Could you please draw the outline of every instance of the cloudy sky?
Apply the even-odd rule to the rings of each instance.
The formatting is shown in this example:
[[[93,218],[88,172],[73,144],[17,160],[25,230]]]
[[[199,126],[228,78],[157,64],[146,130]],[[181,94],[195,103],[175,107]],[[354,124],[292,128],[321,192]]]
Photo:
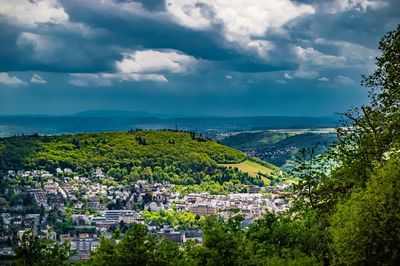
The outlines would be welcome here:
[[[396,0],[154,0],[0,0],[0,114],[66,114],[89,110],[107,109],[130,110],[191,115],[297,115],[318,116],[327,115],[367,102],[367,91],[359,85],[362,75],[373,72],[375,58],[378,54],[377,43],[384,33],[393,29],[400,23],[400,1]]]

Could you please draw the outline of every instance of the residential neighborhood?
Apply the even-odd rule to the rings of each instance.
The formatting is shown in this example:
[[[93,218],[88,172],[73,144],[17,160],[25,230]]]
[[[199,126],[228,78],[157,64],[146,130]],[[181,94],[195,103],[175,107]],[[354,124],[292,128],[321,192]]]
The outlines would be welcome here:
[[[14,255],[13,248],[23,234],[28,231],[32,231],[40,237],[70,244],[72,253],[71,260],[82,260],[90,258],[90,254],[99,246],[100,237],[111,238],[118,229],[121,233],[120,238],[131,223],[140,223],[146,226],[154,234],[178,243],[184,243],[190,240],[201,244],[202,240],[201,228],[192,223],[187,225],[158,222],[149,218],[149,213],[161,213],[166,212],[192,215],[198,220],[205,216],[216,215],[226,220],[233,215],[241,214],[244,218],[242,224],[244,228],[267,212],[281,212],[287,210],[289,206],[288,200],[283,195],[289,186],[281,184],[271,187],[264,188],[249,186],[248,193],[232,193],[225,195],[213,195],[209,193],[191,193],[182,195],[174,190],[174,186],[167,182],[161,183],[151,183],[145,180],[140,180],[124,185],[116,185],[101,169],[97,169],[89,176],[75,175],[70,168],[62,169],[58,167],[54,173],[42,170],[26,171],[20,170],[16,171],[10,170],[3,176],[3,180],[12,184],[12,191],[7,192],[23,197],[22,204],[7,206],[1,206],[0,223],[0,255]]]

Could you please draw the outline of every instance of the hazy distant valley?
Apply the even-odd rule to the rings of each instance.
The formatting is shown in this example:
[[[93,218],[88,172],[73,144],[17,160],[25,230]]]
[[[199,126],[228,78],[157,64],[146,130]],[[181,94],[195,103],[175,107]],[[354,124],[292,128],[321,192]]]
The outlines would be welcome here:
[[[63,116],[43,116],[39,115],[27,116],[0,116],[0,137],[35,134],[44,135],[56,135],[86,132],[96,132],[127,131],[131,129],[175,129],[194,132],[218,141],[225,145],[243,151],[251,156],[256,157],[273,164],[286,170],[290,168],[293,159],[299,149],[314,147],[318,142],[317,153],[322,153],[335,138],[333,127],[337,125],[337,119],[333,117],[280,117],[276,116],[254,117],[176,117],[160,114],[151,114],[143,112],[111,111],[88,111],[73,115]]]
[[[159,114],[150,114],[142,112],[108,111],[89,111],[71,115],[58,116],[42,115],[26,115],[0,116],[0,136],[5,136],[36,133],[44,135],[66,134],[88,132],[125,131],[131,129],[175,129],[191,131],[203,134],[215,139],[221,138],[221,134],[235,132],[262,130],[318,128],[331,128],[336,126],[338,121],[336,117],[299,117],[277,116],[232,117],[184,117]]]
[[[331,128],[326,128],[324,129],[293,129],[279,130],[259,131],[247,132],[232,134],[221,139],[222,144],[238,149],[247,153],[248,155],[256,157],[275,165],[279,167],[283,170],[290,170],[293,165],[293,161],[296,155],[299,155],[299,150],[311,148],[315,148],[315,155],[323,153],[327,148],[336,138],[335,129]]]

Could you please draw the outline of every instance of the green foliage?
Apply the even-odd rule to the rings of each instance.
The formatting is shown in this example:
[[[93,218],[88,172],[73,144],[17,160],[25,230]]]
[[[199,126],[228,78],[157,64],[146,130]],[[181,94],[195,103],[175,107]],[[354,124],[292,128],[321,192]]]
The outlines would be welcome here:
[[[363,84],[371,89],[370,94],[371,101],[369,105],[354,109],[344,114],[344,127],[338,129],[338,135],[339,141],[337,146],[335,159],[341,166],[333,172],[332,176],[335,180],[335,186],[340,184],[340,191],[350,192],[354,188],[364,188],[375,166],[380,163],[387,153],[389,153],[396,149],[396,145],[400,140],[400,59],[400,26],[395,30],[390,32],[384,36],[379,45],[381,56],[377,58],[377,70],[370,76],[364,77]]]
[[[39,239],[39,237],[31,232],[32,231],[28,231],[23,234],[19,243],[15,250],[16,256],[17,259],[12,264],[19,265],[45,265],[43,266],[61,265],[65,263],[70,254],[70,247],[65,243],[61,244],[48,240]]]
[[[65,167],[76,169],[80,167],[94,168],[100,166],[109,169],[116,165],[122,165],[131,166],[139,164],[143,166],[157,166],[171,165],[175,162],[180,164],[184,168],[191,168],[191,166],[204,170],[207,166],[217,163],[234,163],[243,161],[246,156],[242,153],[209,140],[201,141],[193,140],[190,133],[170,131],[138,131],[132,132],[92,133],[86,134],[55,136],[26,136],[5,138],[1,139],[0,144],[5,147],[0,150],[3,163],[1,167],[2,170],[25,168],[36,166],[41,166],[46,168]],[[146,145],[140,144],[138,140],[146,139]],[[196,164],[192,165],[194,160],[198,160]],[[174,144],[169,144],[172,139]]]
[[[287,260],[294,260],[297,258],[308,258],[312,261],[317,262],[322,260],[324,251],[324,238],[326,237],[320,227],[314,212],[310,211],[302,214],[298,213],[295,219],[285,214],[278,215],[273,213],[267,214],[250,226],[246,234],[249,241],[248,249],[250,250],[251,254],[250,258],[253,260],[261,260],[266,257],[275,258],[279,258]]]
[[[319,196],[320,198],[320,193],[318,189],[322,179],[325,177],[323,157],[316,157],[317,146],[305,149],[302,149],[298,152],[300,153],[296,158],[294,166],[291,172],[291,176],[296,179],[297,179],[297,183],[294,184],[294,191],[296,191],[296,197],[293,202],[294,208],[298,211],[302,209],[315,209],[320,206]]]
[[[131,229],[126,233],[121,241],[117,243],[114,239],[101,239],[100,245],[92,255],[91,259],[87,263],[87,265],[167,265],[178,265],[181,258],[181,252],[176,244],[167,240],[159,239],[154,236],[148,234],[146,227],[140,224],[134,224]]]
[[[154,212],[148,211],[144,211],[142,214],[146,222],[154,222],[160,226],[166,224],[172,226],[178,226],[182,229],[186,229],[199,228],[201,220],[196,219],[196,215],[192,213],[166,210],[167,211]]]
[[[225,223],[218,217],[212,216],[204,221],[203,228],[203,245],[199,249],[197,253],[193,254],[206,265],[245,265],[241,264],[243,252],[242,251],[244,240],[244,233],[241,229],[240,224],[242,217],[238,216],[231,218]]]
[[[371,101],[369,105],[353,109],[344,114],[343,127],[337,128],[338,140],[325,157],[332,163],[329,170],[324,169],[322,160],[315,158],[309,158],[298,163],[293,172],[301,179],[295,189],[297,211],[304,212],[312,211],[316,214],[318,226],[323,233],[320,241],[322,245],[322,254],[325,259],[329,253],[329,260],[335,265],[397,265],[399,260],[400,241],[399,194],[400,189],[399,185],[400,109],[400,26],[395,30],[385,35],[379,46],[382,54],[377,60],[377,69],[373,75],[364,78],[363,84],[372,88],[370,93]]]
[[[331,231],[333,240],[332,247],[333,257],[335,265],[397,265],[400,260],[400,203],[399,199],[400,187],[400,157],[389,159],[383,166],[378,166],[376,170],[367,183],[365,191],[363,190],[353,192],[350,199],[338,205],[338,211],[333,215]]]
[[[102,239],[100,246],[86,264],[91,265],[323,265],[397,265],[400,260],[400,107],[400,27],[385,35],[379,46],[382,54],[377,60],[378,68],[374,74],[364,79],[364,84],[372,88],[370,105],[352,110],[345,114],[344,126],[338,129],[338,141],[328,154],[328,158],[333,163],[328,171],[324,168],[324,164],[312,155],[297,162],[294,173],[300,181],[294,188],[295,207],[291,212],[282,214],[269,213],[257,220],[246,230],[241,229],[242,216],[236,216],[225,221],[215,216],[208,217],[202,222],[203,244],[189,242],[180,247],[176,244],[149,234],[145,226],[135,223],[120,241]],[[1,140],[0,149],[2,166],[41,166],[46,168],[65,167],[92,169],[99,166],[104,168],[117,180],[125,181],[145,177],[150,180],[172,180],[178,184],[204,184],[218,186],[257,182],[242,173],[217,167],[217,163],[241,162],[247,157],[242,153],[222,146],[203,137],[181,132],[140,131],[127,133],[85,134],[71,136],[10,138]],[[52,265],[61,264],[64,258],[65,250],[54,245],[42,245],[42,241],[31,235],[24,235],[21,245],[17,248],[18,262],[24,265],[50,265],[47,260],[50,255],[55,257]],[[145,212],[144,216],[148,220],[175,225],[192,225],[193,216],[171,212],[155,213]],[[14,146],[25,155],[20,158],[9,150]],[[23,143],[26,139],[30,142],[25,150]],[[22,198],[17,195],[15,201],[21,202]]]
[[[267,131],[263,131],[261,132],[248,132],[232,135],[222,139],[221,143],[228,146],[233,147],[240,149],[244,149],[257,148],[266,147],[276,143],[290,136],[286,133],[282,133]]]
[[[0,166],[0,171],[23,169],[35,169],[40,168],[55,172],[56,167],[71,168],[76,172],[90,174],[98,167],[102,168],[117,182],[125,183],[141,179],[146,179],[150,181],[168,181],[178,184],[199,184],[206,175],[214,176],[220,184],[235,177],[246,183],[255,183],[260,182],[244,173],[234,173],[216,165],[220,163],[238,163],[246,160],[246,155],[243,153],[191,133],[172,131],[137,131],[131,132],[96,133],[58,136],[25,136],[0,139],[0,145],[5,148],[0,149],[0,157],[3,162]]]
[[[211,181],[204,181],[199,184],[187,185],[176,185],[170,190],[178,192],[182,195],[193,193],[207,192],[214,195],[226,195],[233,192],[242,193],[247,193],[247,188],[241,184],[241,181],[233,179],[234,180],[226,181],[221,184],[219,182]]]
[[[211,265],[321,265],[321,261],[313,252],[319,250],[319,239],[318,230],[314,230],[315,217],[311,215],[302,220],[293,220],[286,216],[282,217],[275,214],[269,214],[251,226],[248,231],[244,231],[241,227],[242,216],[235,216],[224,222],[221,218],[214,216],[207,217],[202,223],[203,242],[199,245],[189,241],[179,249],[177,244],[150,236],[144,226],[137,224],[124,237],[118,244],[113,239],[109,240],[102,239],[100,247],[96,251],[88,264],[95,265]]]
[[[315,147],[317,143],[321,144],[316,147],[316,155],[321,154],[326,151],[328,147],[335,139],[335,134],[331,133],[320,133],[322,134],[311,133],[303,131],[294,131],[289,133],[265,131],[257,132],[242,133],[229,136],[221,140],[222,144],[244,151],[248,151],[257,152],[258,156],[263,159],[264,165],[266,161],[278,166],[285,170],[291,170],[293,161],[301,149]]]
[[[379,46],[382,54],[377,60],[377,69],[373,75],[364,78],[363,84],[371,88],[371,101],[369,105],[354,109],[344,114],[344,126],[338,129],[338,140],[335,146],[330,150],[329,158],[336,163],[336,167],[324,174],[313,173],[308,181],[319,180],[315,183],[309,182],[311,194],[316,195],[318,222],[331,234],[326,239],[329,248],[331,262],[335,265],[397,265],[399,260],[400,241],[399,224],[399,183],[400,111],[400,26],[395,30],[385,35]]]
[[[0,175],[7,170],[14,169],[22,169],[26,166],[27,162],[25,159],[29,156],[37,152],[41,147],[40,137],[35,135],[27,137],[18,137],[0,138]]]

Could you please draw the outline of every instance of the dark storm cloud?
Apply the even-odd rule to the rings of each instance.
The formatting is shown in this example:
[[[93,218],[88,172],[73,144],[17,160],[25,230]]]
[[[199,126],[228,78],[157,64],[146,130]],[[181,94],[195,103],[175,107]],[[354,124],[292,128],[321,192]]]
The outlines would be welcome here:
[[[165,0],[137,0],[137,2],[140,2],[143,6],[145,8],[151,11],[158,11],[165,10]]]
[[[370,72],[373,67],[373,57],[377,55],[377,43],[384,33],[394,28],[399,22],[400,1],[375,1],[371,0],[349,1],[347,6],[338,6],[336,1],[300,0],[295,1],[281,0],[287,4],[297,3],[293,12],[305,12],[275,28],[255,22],[242,27],[236,24],[244,19],[251,20],[252,16],[235,18],[220,14],[226,21],[216,17],[216,12],[225,12],[210,7],[218,1],[197,5],[201,10],[201,18],[181,18],[169,13],[165,0],[109,0],[103,1],[55,0],[57,10],[65,12],[67,18],[53,21],[53,17],[41,22],[20,21],[26,19],[12,14],[0,14],[0,72],[8,72],[8,79],[15,77],[25,82],[23,86],[9,86],[0,80],[0,113],[31,112],[41,113],[46,112],[68,113],[89,109],[114,108],[119,109],[163,111],[198,114],[204,113],[239,114],[294,114],[311,115],[318,113],[325,114],[344,110],[347,106],[360,104],[366,100],[366,91],[359,87],[360,75]],[[123,52],[133,56],[135,51],[156,50],[167,53],[165,58],[150,58],[141,63],[131,59],[127,66],[140,73],[142,67],[148,72],[162,75],[163,82],[155,82],[150,78],[115,76],[100,83],[101,75],[95,76],[96,82],[92,83],[82,80],[71,82],[72,73],[106,74],[119,74],[115,64],[125,58]],[[163,65],[173,64],[173,69],[148,71],[163,60],[167,60]],[[36,72],[48,82],[33,84],[29,82]],[[299,11],[299,4],[309,4],[308,11]],[[231,5],[238,10],[247,6],[236,6],[239,0]],[[202,20],[209,18],[215,20],[209,25]],[[265,27],[266,31],[256,31],[256,27]],[[72,84],[94,85],[84,88]],[[371,2],[384,4],[370,7]]]
[[[96,39],[88,39],[60,25],[44,24],[38,29],[34,29],[23,27],[18,27],[0,19],[0,34],[1,38],[0,47],[0,71],[27,71],[31,70],[53,72],[93,72],[110,70],[114,61],[121,58],[120,53],[98,43]]]
[[[20,58],[18,54],[19,50],[16,46],[16,42],[18,37],[19,32],[14,26],[8,25],[0,19],[0,39],[1,37],[0,46],[0,71],[12,71],[22,67],[19,61]]]
[[[107,29],[108,33],[98,40],[104,44],[111,45],[116,44],[131,49],[149,48],[152,49],[175,49],[199,58],[211,60],[227,60],[236,58],[241,55],[236,51],[227,49],[223,45],[223,40],[216,34],[217,30],[209,31],[197,31],[183,27],[172,21],[163,13],[158,9],[148,14],[133,14],[114,5],[114,12],[110,12],[108,9],[91,4],[95,2],[88,1],[84,5],[81,1],[73,0],[64,2],[64,7],[69,14],[71,21],[80,22],[95,28]],[[158,1],[158,5],[162,6],[162,1]],[[150,3],[146,3],[146,6]]]
[[[107,9],[94,5],[95,2],[63,1],[63,7],[68,14],[70,22],[84,25],[89,28],[90,36],[62,25],[58,25],[42,23],[36,28],[19,27],[0,19],[0,33],[2,38],[0,56],[1,54],[0,71],[26,71],[30,70],[54,72],[78,72],[89,73],[113,71],[115,61],[120,60],[122,51],[149,49],[174,49],[198,58],[207,60],[238,61],[246,61],[245,66],[247,71],[268,71],[272,67],[264,65],[236,50],[224,47],[222,38],[214,32],[195,31],[181,26],[167,19],[162,15],[160,19],[155,15],[137,16],[120,9],[111,12]],[[26,32],[49,44],[44,59],[36,56],[35,48],[36,44],[28,41],[21,41]],[[156,13],[162,11],[163,1],[143,1],[146,12]],[[237,67],[233,66],[232,69],[243,69],[241,62]],[[251,61],[256,61],[253,66]]]

